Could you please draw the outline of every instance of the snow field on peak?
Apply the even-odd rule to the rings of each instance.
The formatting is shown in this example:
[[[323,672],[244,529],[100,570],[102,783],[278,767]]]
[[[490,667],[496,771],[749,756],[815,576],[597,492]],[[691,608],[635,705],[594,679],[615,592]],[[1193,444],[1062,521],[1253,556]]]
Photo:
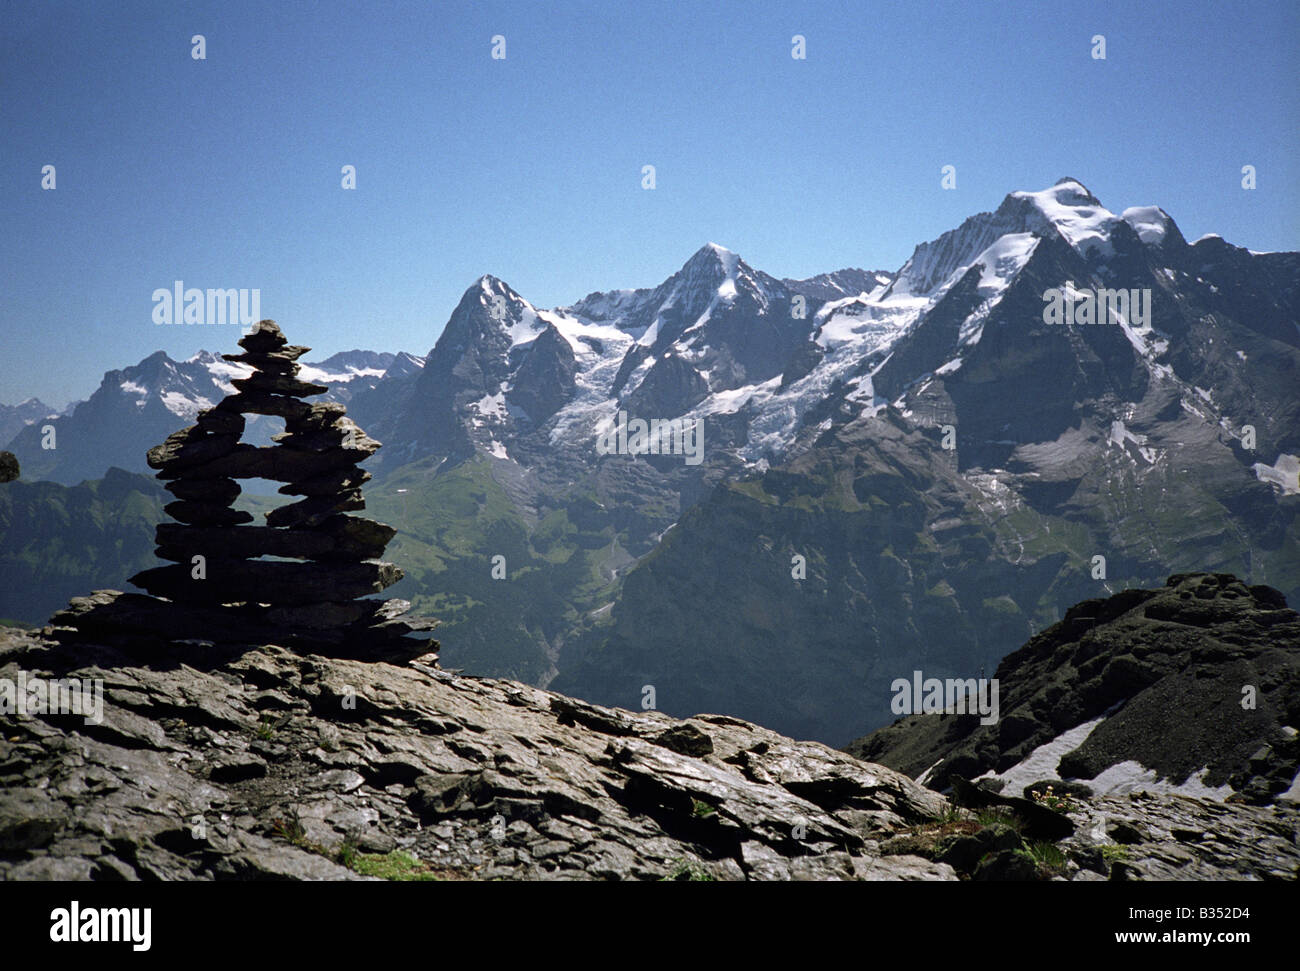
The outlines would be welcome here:
[[[1107,442],[1107,446],[1114,445],[1132,457],[1132,452],[1136,451],[1149,464],[1155,464],[1159,454],[1158,450],[1147,446],[1147,437],[1129,431],[1122,420],[1113,420]]]
[[[1114,253],[1109,233],[1121,219],[1091,199],[1077,182],[1066,181],[1037,192],[1016,192],[1011,194],[1013,198],[1029,200],[1042,221],[1041,225],[1029,227],[1043,231],[1054,227],[1074,249],[1082,253],[1092,250],[1108,256]]]
[[[1029,233],[1003,235],[982,252],[971,265],[981,265],[981,277],[977,288],[982,298],[988,299],[999,296],[1005,291],[1011,281],[1026,264],[1036,249],[1040,239]],[[944,293],[970,268],[964,267],[953,274],[941,289]]]
[[[201,410],[212,408],[215,404],[206,397],[200,396],[191,397],[180,392],[168,391],[162,393],[161,400],[167,410],[185,420],[193,420]]]
[[[1132,207],[1123,211],[1121,218],[1132,227],[1143,243],[1157,245],[1163,242],[1167,235],[1169,226],[1169,217],[1163,210],[1155,206]]]

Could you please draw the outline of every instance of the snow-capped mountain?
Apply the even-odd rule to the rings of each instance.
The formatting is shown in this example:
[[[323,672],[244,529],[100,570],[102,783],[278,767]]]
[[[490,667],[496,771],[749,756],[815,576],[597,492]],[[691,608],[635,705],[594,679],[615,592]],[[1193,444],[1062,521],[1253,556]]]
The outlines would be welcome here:
[[[113,465],[131,471],[148,472],[143,453],[179,427],[192,422],[199,411],[208,408],[236,390],[231,381],[251,373],[247,367],[223,360],[221,355],[203,350],[185,361],[175,361],[160,351],[125,369],[107,372],[95,394],[63,414],[19,429],[10,446],[19,458],[25,479],[48,479],[70,485],[102,476]],[[369,351],[347,351],[318,362],[303,363],[302,379],[328,385],[331,390],[321,398],[347,402],[356,392],[375,388],[392,367],[399,375],[418,370],[420,358]],[[244,440],[266,445],[279,429],[277,421],[260,417],[249,421]],[[55,428],[55,449],[43,449],[40,427],[47,424]]]
[[[832,742],[890,719],[888,685],[917,666],[969,678],[1076,601],[1194,570],[1233,573],[1300,597],[1300,560],[1295,549],[1300,488],[1300,253],[1251,253],[1211,235],[1189,245],[1164,210],[1144,206],[1112,213],[1074,179],[1045,190],[1010,194],[1001,206],[918,248],[887,287],[820,306],[808,342],[818,347],[776,381],[709,396],[687,412],[732,434],[709,448],[709,462],[737,459],[760,474],[685,500],[664,540],[626,576],[606,621],[571,639],[552,687],[604,703],[630,704],[642,684],[673,684],[672,712],[722,711]],[[1054,293],[1083,302],[1088,294],[1122,290],[1135,299],[1129,309],[1066,324],[1050,324],[1044,313]],[[791,556],[806,563],[807,577],[791,587]]]
[[[1300,253],[1254,253],[1211,235],[1188,243],[1169,214],[1154,205],[1111,211],[1075,179],[1020,193],[916,249],[897,273],[847,269],[802,280],[776,279],[722,246],[706,244],[657,287],[592,293],[570,305],[544,310],[492,275],[467,288],[427,358],[332,357],[304,376],[331,386],[355,419],[385,446],[370,462],[374,514],[398,525],[411,568],[395,592],[444,617],[443,657],[478,674],[525,678],[600,702],[635,706],[642,684],[673,685],[665,711],[728,711],[806,737],[843,742],[887,718],[888,693],[867,698],[862,686],[909,674],[918,656],[940,676],[973,676],[1074,603],[1128,585],[1156,585],[1177,571],[1229,572],[1300,597],[1297,518],[1300,514]],[[154,358],[105,378],[104,386],[60,425],[57,477],[96,476],[112,463],[129,467],[228,384],[230,364]],[[680,455],[609,454],[597,440],[621,411],[631,418],[701,422],[704,462],[693,466]],[[1053,301],[1081,307],[1104,290],[1133,298],[1063,324],[1049,321]],[[513,584],[491,582],[485,561],[506,554]],[[42,458],[27,427],[24,474]],[[808,571],[792,594],[791,560],[797,554]],[[1110,573],[1095,579],[1088,565],[1100,554]]]
[[[675,274],[654,288],[593,293],[569,307],[540,310],[498,278],[485,276],[466,292],[400,407],[376,415],[375,433],[390,446],[381,458],[391,466],[425,454],[466,454],[476,448],[501,459],[510,457],[512,444],[529,451],[538,446],[590,452],[597,428],[620,406],[648,417],[674,418],[701,409],[714,412],[750,398],[758,388],[775,388],[805,358],[819,359],[823,352],[811,339],[827,296],[878,292],[893,279],[887,274],[846,269],[804,281],[780,280],[753,268],[731,251],[712,243],[701,248]]]
[[[656,288],[593,293],[569,307],[541,310],[500,280],[485,276],[466,292],[406,401],[379,418],[389,466],[430,452],[441,456],[476,449],[502,459],[551,446],[597,458],[592,445],[601,425],[620,409],[645,418],[701,418],[714,425],[713,458],[758,468],[792,455],[832,424],[891,404],[925,424],[956,423],[966,463],[983,464],[1007,457],[1005,445],[1069,428],[1079,401],[1114,393],[1133,401],[1153,382],[1225,428],[1251,424],[1274,457],[1297,451],[1295,397],[1285,395],[1255,416],[1241,394],[1228,395],[1237,413],[1211,388],[1242,385],[1209,337],[1192,347],[1179,340],[1215,314],[1240,314],[1243,342],[1265,337],[1295,347],[1293,254],[1252,254],[1211,238],[1189,246],[1168,214],[1153,205],[1111,213],[1078,180],[1064,179],[1044,191],[1011,193],[994,212],[974,215],[954,230],[919,246],[897,274],[848,270],[803,281],[777,280],[715,243],[704,246]],[[1076,295],[1088,287],[1151,291],[1155,318],[1143,326],[1130,319],[1111,327],[1051,327],[1042,321],[1043,292],[1058,287]],[[988,378],[1012,363],[1012,343],[1025,341],[1015,389],[988,390]],[[1258,290],[1263,281],[1282,285],[1270,296]]]
[[[34,422],[57,414],[57,410],[32,397],[13,406],[0,404],[0,442],[7,445],[21,429]]]
[[[887,286],[895,278],[893,273],[880,270],[870,271],[850,268],[822,274],[803,280],[784,279],[780,281],[794,292],[825,301],[870,294],[883,286]]]

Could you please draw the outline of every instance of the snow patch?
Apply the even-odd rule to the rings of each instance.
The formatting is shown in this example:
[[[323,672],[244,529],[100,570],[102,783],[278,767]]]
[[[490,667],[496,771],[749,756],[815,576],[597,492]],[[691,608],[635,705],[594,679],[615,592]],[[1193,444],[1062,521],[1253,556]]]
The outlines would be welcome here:
[[[1107,442],[1108,446],[1114,444],[1132,457],[1134,452],[1141,456],[1148,464],[1154,464],[1159,454],[1157,450],[1146,446],[1147,437],[1129,431],[1122,420],[1113,420],[1110,433]]]
[[[499,392],[493,395],[486,395],[468,406],[475,411],[480,419],[479,424],[484,420],[504,420],[507,416],[507,411],[504,392]]]
[[[1166,779],[1160,779],[1155,771],[1146,768],[1136,761],[1129,760],[1108,767],[1091,780],[1083,780],[1097,795],[1129,793],[1139,791],[1190,796],[1222,801],[1235,792],[1230,786],[1210,787],[1204,781],[1209,767],[1204,768],[1177,785]],[[1040,781],[1060,780],[1058,768],[1061,757],[1078,748],[1118,705],[1104,715],[1068,730],[1049,742],[1037,747],[1021,762],[1002,773],[987,772],[978,778],[1000,779],[1005,782],[1004,792],[1019,796],[1027,785]]]
[[[1183,783],[1176,785],[1166,779],[1160,779],[1155,771],[1146,768],[1136,761],[1129,760],[1111,766],[1087,783],[1096,794],[1123,794],[1142,791],[1163,794],[1172,794],[1221,801],[1235,793],[1231,786],[1210,787],[1205,782],[1208,766],[1187,778]]]
[[[175,391],[162,392],[161,398],[163,405],[172,413],[183,419],[190,420],[194,419],[200,410],[212,408],[215,403],[202,396],[191,397]]]
[[[1169,217],[1163,210],[1155,206],[1132,207],[1123,211],[1121,218],[1132,227],[1144,244],[1161,245],[1167,236],[1169,228]]]
[[[989,770],[978,778],[1000,779],[1005,782],[1004,791],[1019,796],[1027,785],[1043,780],[1059,780],[1058,765],[1061,757],[1078,748],[1105,719],[1104,715],[1066,731],[1054,739],[1035,748],[1025,759],[1000,774]]]
[[[300,380],[314,383],[330,385],[337,384],[346,384],[358,377],[381,377],[386,373],[385,369],[377,368],[359,368],[349,365],[346,372],[332,372],[304,363],[300,368],[298,376]]]
[[[1282,495],[1291,495],[1300,494],[1300,457],[1282,452],[1272,466],[1262,463],[1256,463],[1251,467],[1259,480],[1270,484],[1278,488]]]

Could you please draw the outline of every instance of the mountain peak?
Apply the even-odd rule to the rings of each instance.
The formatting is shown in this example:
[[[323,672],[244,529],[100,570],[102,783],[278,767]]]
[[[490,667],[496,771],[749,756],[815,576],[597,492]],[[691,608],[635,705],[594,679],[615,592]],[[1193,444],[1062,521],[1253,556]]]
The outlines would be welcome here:
[[[504,281],[490,274],[483,274],[465,292],[461,301],[461,307],[471,308],[475,306],[485,309],[495,319],[504,319],[512,314],[511,308],[532,309],[532,305]],[[520,311],[516,309],[513,313],[517,315]]]
[[[1073,247],[1081,252],[1094,247],[1109,252],[1111,231],[1121,219],[1106,208],[1081,182],[1072,178],[1063,178],[1047,189],[1036,191],[1020,191],[1009,194],[999,211],[1021,221],[1024,230],[1038,234],[1054,229]]]
[[[729,276],[735,272],[736,267],[740,261],[738,254],[716,243],[708,242],[693,254],[684,267],[720,266],[725,274]]]
[[[1037,191],[1020,191],[1011,193],[1011,198],[1030,200],[1046,213],[1050,207],[1076,208],[1081,207],[1094,207],[1101,208],[1101,202],[1078,180],[1067,177],[1058,180],[1049,188]]]
[[[1121,218],[1136,232],[1142,242],[1149,245],[1162,245],[1170,238],[1182,241],[1181,234],[1173,220],[1164,210],[1157,206],[1143,206],[1126,208],[1121,214]]]
[[[1091,194],[1081,181],[1072,177],[1067,176],[1059,179],[1053,184],[1054,189],[1056,186],[1069,185],[1076,187],[1084,193],[1090,195]]]

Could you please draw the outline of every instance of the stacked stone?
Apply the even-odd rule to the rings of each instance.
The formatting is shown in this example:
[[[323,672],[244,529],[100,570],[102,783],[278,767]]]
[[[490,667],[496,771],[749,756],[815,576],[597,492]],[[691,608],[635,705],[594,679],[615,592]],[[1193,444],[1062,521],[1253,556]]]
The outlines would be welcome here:
[[[387,525],[346,514],[365,507],[361,486],[371,475],[357,467],[381,446],[347,418],[342,404],[303,401],[329,389],[300,380],[297,359],[310,349],[289,344],[273,321],[267,320],[238,342],[244,351],[224,358],[253,368],[251,376],[232,382],[239,390],[197,417],[196,424],[176,433],[148,453],[148,462],[176,499],[164,508],[176,522],[157,526],[157,555],[172,564],[138,573],[130,582],[175,605],[190,605],[210,619],[214,607],[229,622],[218,625],[243,637],[250,623],[278,642],[312,647],[363,648],[434,626],[432,621],[401,617],[411,606],[406,600],[357,600],[382,590],[403,577],[400,568],[379,559],[395,531]],[[267,513],[265,526],[251,526],[252,515],[233,509],[241,478],[262,478],[284,483],[278,492],[302,499]],[[248,413],[283,417],[286,431],[274,437],[274,447],[256,447],[240,442]],[[156,605],[132,602],[133,618],[151,614]],[[418,641],[410,647],[425,655],[434,642]]]

